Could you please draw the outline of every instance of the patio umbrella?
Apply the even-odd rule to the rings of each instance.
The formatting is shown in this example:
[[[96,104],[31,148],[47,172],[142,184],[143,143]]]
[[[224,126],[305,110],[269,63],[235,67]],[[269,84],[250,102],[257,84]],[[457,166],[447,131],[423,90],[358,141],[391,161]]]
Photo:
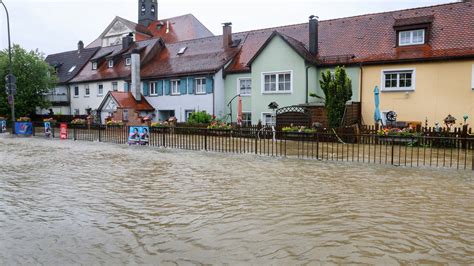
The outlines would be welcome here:
[[[240,96],[238,97],[237,112],[237,121],[238,125],[242,126],[242,115],[243,117],[242,111],[243,113],[242,108],[242,97]]]
[[[380,92],[378,86],[375,86],[374,93],[375,106],[374,119],[377,124],[380,121],[382,121],[381,113],[379,107],[380,103],[380,99],[379,96]]]

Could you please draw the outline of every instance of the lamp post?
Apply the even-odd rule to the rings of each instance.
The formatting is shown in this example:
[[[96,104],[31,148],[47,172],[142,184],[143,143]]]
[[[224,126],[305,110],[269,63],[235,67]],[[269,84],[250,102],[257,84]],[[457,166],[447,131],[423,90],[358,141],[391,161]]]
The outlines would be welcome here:
[[[5,10],[7,18],[7,22],[8,42],[9,64],[9,73],[6,78],[7,90],[8,93],[11,100],[12,130],[12,134],[15,134],[15,103],[14,96],[16,92],[16,89],[14,89],[16,81],[14,75],[13,77],[12,62],[11,41],[10,34],[10,30],[9,15],[8,10],[4,3],[3,4],[3,0],[0,0],[0,4],[2,4]]]

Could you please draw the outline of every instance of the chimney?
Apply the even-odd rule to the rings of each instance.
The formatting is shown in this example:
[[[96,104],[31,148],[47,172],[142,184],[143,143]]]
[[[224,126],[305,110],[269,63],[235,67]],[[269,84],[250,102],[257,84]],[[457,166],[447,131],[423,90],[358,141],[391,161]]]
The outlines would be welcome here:
[[[84,44],[83,41],[80,40],[77,45],[78,47],[78,53],[81,53],[84,48]]]
[[[313,15],[312,14],[309,18],[309,52],[314,55],[317,55],[318,53],[318,30],[319,24],[318,17]]]
[[[231,47],[232,45],[232,24],[231,22],[226,22],[228,23],[223,23],[223,48],[226,49]]]
[[[140,55],[137,50],[133,50],[131,56],[131,91],[133,96],[136,100],[137,101],[141,101],[141,87],[140,66]]]
[[[122,49],[125,50],[129,48],[133,43],[134,42],[133,38],[133,34],[131,33],[128,34],[128,35],[122,38]]]

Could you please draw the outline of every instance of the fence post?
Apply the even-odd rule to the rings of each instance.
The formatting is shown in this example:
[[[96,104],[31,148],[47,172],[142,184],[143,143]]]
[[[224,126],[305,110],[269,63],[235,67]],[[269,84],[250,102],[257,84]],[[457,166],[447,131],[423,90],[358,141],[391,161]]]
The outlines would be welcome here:
[[[77,139],[76,132],[76,128],[77,127],[73,126],[73,140],[76,141]]]
[[[393,167],[394,163],[394,139],[392,136],[391,147],[391,164]]]
[[[99,127],[98,137],[98,141],[101,142],[101,136],[102,126],[101,125],[97,126]]]
[[[204,145],[205,151],[208,151],[208,143],[207,145],[208,140],[207,135],[208,137],[208,130],[210,130],[206,128],[205,130],[204,137]]]
[[[162,146],[165,147],[166,147],[166,131],[170,129],[168,128],[161,128],[163,134],[162,135]]]
[[[255,154],[258,154],[258,136],[259,132],[257,129],[255,137],[255,146],[254,144],[255,150]]]
[[[32,121],[32,136],[35,136],[35,131],[36,131],[34,123]]]

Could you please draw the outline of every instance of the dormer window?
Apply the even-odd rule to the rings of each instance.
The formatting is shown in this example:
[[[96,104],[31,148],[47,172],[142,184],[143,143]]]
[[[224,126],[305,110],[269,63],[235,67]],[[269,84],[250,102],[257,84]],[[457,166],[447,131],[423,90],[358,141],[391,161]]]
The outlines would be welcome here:
[[[114,64],[114,61],[112,60],[108,60],[108,68],[113,68]]]
[[[131,64],[131,58],[129,57],[125,59],[125,64],[126,66],[130,66]]]
[[[181,47],[177,54],[177,55],[181,55],[184,54],[187,48],[187,46],[183,46],[185,47]]]
[[[68,71],[68,73],[72,73],[76,68],[76,65],[72,66]]]
[[[425,29],[417,29],[415,30],[399,31],[399,46],[418,45],[424,44],[425,42]]]
[[[97,62],[92,62],[92,70],[97,70],[98,66]]]

